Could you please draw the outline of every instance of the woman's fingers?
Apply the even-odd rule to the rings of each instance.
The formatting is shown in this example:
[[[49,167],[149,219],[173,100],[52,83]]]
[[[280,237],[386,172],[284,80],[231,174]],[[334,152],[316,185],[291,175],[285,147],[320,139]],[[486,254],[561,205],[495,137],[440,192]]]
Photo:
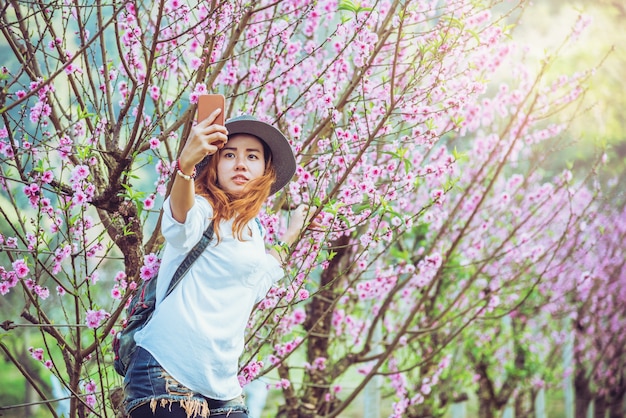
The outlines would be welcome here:
[[[222,125],[212,124],[212,125],[201,127],[199,134],[201,139],[206,142],[206,144],[218,146],[217,147],[221,149],[228,139],[228,132],[226,128]]]
[[[318,208],[314,206],[310,206],[306,204],[300,204],[295,210],[296,216],[298,217],[298,221],[302,226],[306,226],[308,228],[319,228],[321,225],[314,216]]]
[[[212,133],[214,134],[209,134],[208,139],[208,141],[211,146],[215,146],[219,149],[221,149],[228,140],[228,136],[226,134],[220,133]]]
[[[204,155],[206,156],[215,154],[218,150],[222,148],[224,144],[225,143],[221,142],[217,145],[212,144],[208,145],[206,154]]]
[[[228,131],[223,125],[211,124],[212,116],[209,116],[203,121],[197,124],[191,129],[190,134],[181,153],[180,158],[181,164],[188,166],[197,164],[201,161],[208,155],[214,154],[225,145],[228,139]],[[216,115],[220,112],[214,112],[210,115]]]
[[[222,125],[213,123],[222,110],[218,108],[211,113],[206,119],[195,125],[190,136],[194,135],[202,141],[204,141],[208,144],[213,144],[219,142],[226,143],[228,133],[227,129]]]
[[[209,125],[213,125],[217,119],[218,115],[223,111],[219,108],[217,108],[203,120],[198,123],[198,125],[209,126]],[[218,125],[221,126],[223,125]]]

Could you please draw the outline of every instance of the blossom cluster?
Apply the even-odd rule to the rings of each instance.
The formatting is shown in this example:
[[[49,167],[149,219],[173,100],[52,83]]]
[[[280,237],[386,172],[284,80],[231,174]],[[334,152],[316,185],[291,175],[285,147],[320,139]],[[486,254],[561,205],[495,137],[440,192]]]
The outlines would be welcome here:
[[[610,358],[619,358],[621,340],[612,340],[601,328],[616,332],[625,326],[618,309],[624,298],[618,249],[625,232],[617,227],[607,233],[605,225],[622,225],[625,214],[594,206],[597,190],[578,185],[570,169],[549,176],[537,168],[546,160],[542,151],[564,136],[565,124],[544,122],[555,108],[563,108],[581,98],[588,73],[559,77],[547,83],[537,83],[523,66],[509,63],[517,50],[507,41],[508,33],[496,12],[465,1],[370,2],[288,0],[254,7],[234,2],[198,3],[167,0],[158,11],[155,4],[124,3],[98,36],[85,28],[95,25],[91,7],[60,6],[65,36],[40,33],[41,47],[33,58],[45,63],[29,72],[6,63],[1,74],[7,82],[8,111],[0,130],[0,186],[14,213],[3,215],[14,230],[0,231],[0,245],[7,254],[0,269],[0,295],[13,298],[20,283],[28,296],[27,310],[39,310],[53,323],[87,326],[97,340],[102,330],[113,329],[125,295],[140,282],[155,279],[159,269],[158,201],[167,195],[176,156],[200,95],[219,92],[228,96],[227,117],[249,112],[285,131],[298,163],[295,176],[284,190],[269,198],[261,217],[269,246],[277,244],[289,221],[289,210],[304,202],[316,211],[318,228],[303,232],[285,263],[286,276],[259,304],[248,325],[247,347],[260,349],[244,356],[239,380],[242,386],[277,367],[282,375],[273,388],[299,397],[297,404],[319,401],[318,410],[341,404],[338,394],[348,388],[339,381],[356,369],[364,380],[382,375],[395,394],[394,416],[437,402],[438,388],[477,384],[461,370],[475,351],[492,354],[492,369],[502,372],[514,354],[501,343],[504,333],[528,350],[530,364],[539,365],[544,346],[563,344],[566,335],[549,331],[554,315],[568,316],[577,326],[575,350],[581,364],[593,364],[602,354],[583,334],[598,336]],[[100,398],[88,364],[80,365],[84,383],[72,391],[86,394],[88,406],[94,407]],[[74,341],[76,353],[87,344],[72,328],[41,337],[61,339],[50,348]],[[592,371],[595,378],[609,385],[616,383],[615,363],[608,360]],[[486,82],[503,66],[519,79],[490,88]],[[459,367],[451,362],[454,338],[462,334],[465,363]],[[505,333],[490,318],[505,316],[520,333]],[[525,300],[543,307],[545,315],[533,314],[519,303]],[[307,383],[310,376],[323,377],[328,384],[321,389]],[[29,350],[39,362],[50,356],[42,348]],[[538,387],[546,382],[539,372],[528,380]],[[583,18],[575,25],[575,36],[589,23]],[[43,68],[52,70],[46,77],[34,76]],[[363,361],[381,356],[382,362]]]

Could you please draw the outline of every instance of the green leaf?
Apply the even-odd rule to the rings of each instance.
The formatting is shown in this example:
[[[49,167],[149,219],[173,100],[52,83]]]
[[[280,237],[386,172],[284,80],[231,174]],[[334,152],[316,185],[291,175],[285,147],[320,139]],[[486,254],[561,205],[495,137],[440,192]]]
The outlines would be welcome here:
[[[95,113],[90,113],[85,109],[81,108],[80,105],[77,105],[77,111],[79,120],[94,116],[95,116]]]
[[[361,7],[351,0],[340,0],[338,7],[338,10],[342,10],[352,12],[356,14],[359,9]]]
[[[81,147],[77,148],[77,155],[80,160],[86,160],[90,157],[91,153],[91,146],[83,146],[85,147]]]
[[[397,247],[393,245],[390,249],[390,254],[392,258],[399,261],[403,261],[410,262],[411,257],[409,252],[406,250],[401,250]]]
[[[471,30],[468,29],[467,32],[468,32],[474,37],[476,41],[480,44],[480,39],[478,35],[475,31]]]
[[[461,152],[463,153],[458,152],[456,146],[453,150],[453,157],[454,157],[456,161],[468,161],[469,159],[467,153]]]
[[[447,180],[444,186],[444,190],[452,190],[456,185],[460,179],[459,177],[455,178],[451,178]]]
[[[446,20],[449,22],[450,26],[460,28],[458,29],[463,29],[464,26],[462,22],[456,18],[452,16],[443,16],[442,15],[441,20]]]
[[[33,169],[35,172],[42,173],[45,171],[43,164],[44,164],[43,159],[39,159],[41,160],[38,160],[36,165]]]
[[[344,215],[336,215],[336,216],[339,220],[344,222],[347,227],[350,228],[351,226],[351,224],[350,219],[349,219]]]
[[[338,10],[341,10],[351,12],[355,14],[362,12],[370,12],[374,9],[371,7],[363,7],[357,2],[350,0],[341,0],[338,6]]]
[[[459,117],[454,117],[453,116],[452,121],[457,127],[461,127],[462,123],[465,119],[465,117],[461,115],[457,116]]]
[[[405,158],[403,158],[403,162],[405,167],[405,175],[409,173],[411,171],[412,167],[412,165],[411,161]]]

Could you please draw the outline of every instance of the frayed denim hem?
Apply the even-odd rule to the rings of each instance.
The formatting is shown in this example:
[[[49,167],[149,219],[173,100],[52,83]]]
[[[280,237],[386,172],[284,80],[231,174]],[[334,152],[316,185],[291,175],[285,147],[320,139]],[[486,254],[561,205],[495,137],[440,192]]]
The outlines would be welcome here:
[[[181,384],[168,374],[145,349],[138,347],[130,364],[125,378],[124,387],[125,396],[124,405],[125,412],[128,416],[137,408],[146,404],[150,404],[150,409],[154,412],[157,407],[171,409],[172,403],[177,402],[189,417],[206,417],[218,415],[228,415],[235,412],[241,412],[247,415],[248,410],[241,396],[231,400],[225,401],[211,399],[199,393],[194,392]]]
[[[131,415],[132,411],[141,406],[149,403],[152,411],[155,412],[157,407],[167,408],[170,407],[173,402],[180,402],[181,406],[189,416],[193,416],[208,417],[210,414],[208,403],[205,399],[199,399],[186,396],[168,395],[164,395],[160,397],[151,397],[135,399],[127,403],[126,408],[127,415]]]
[[[137,408],[145,404],[149,404],[153,414],[158,407],[165,408],[171,408],[172,403],[179,402],[182,409],[186,412],[188,416],[206,418],[212,416],[223,415],[227,417],[234,412],[242,412],[248,415],[248,408],[244,405],[237,404],[230,406],[210,409],[208,402],[204,399],[199,398],[170,395],[165,397],[137,399],[127,404],[126,411],[128,416]]]

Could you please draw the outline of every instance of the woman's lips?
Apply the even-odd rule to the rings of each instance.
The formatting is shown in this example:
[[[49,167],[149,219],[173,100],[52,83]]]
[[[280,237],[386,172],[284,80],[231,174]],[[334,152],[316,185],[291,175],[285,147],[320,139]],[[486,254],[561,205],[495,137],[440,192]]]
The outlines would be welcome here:
[[[240,175],[232,177],[232,179],[233,183],[241,185],[242,184],[244,184],[248,182],[248,178],[244,176]]]

